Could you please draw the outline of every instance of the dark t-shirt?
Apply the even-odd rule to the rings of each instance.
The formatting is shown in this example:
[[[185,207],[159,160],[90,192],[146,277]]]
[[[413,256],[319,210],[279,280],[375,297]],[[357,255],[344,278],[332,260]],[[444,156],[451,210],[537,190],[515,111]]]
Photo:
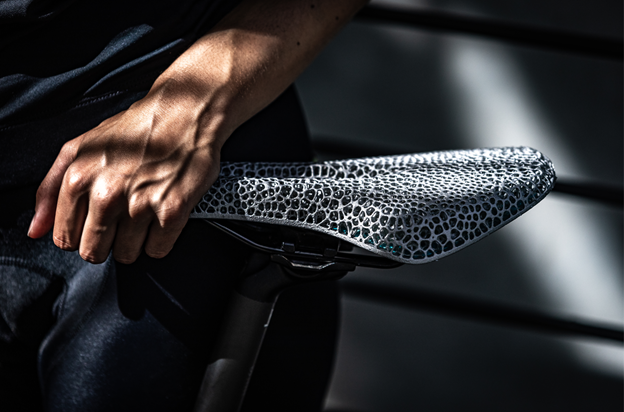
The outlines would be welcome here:
[[[76,106],[130,91],[144,90],[180,54],[199,37],[205,33],[240,1],[238,0],[0,0],[0,108],[0,128],[37,120],[66,111]]]

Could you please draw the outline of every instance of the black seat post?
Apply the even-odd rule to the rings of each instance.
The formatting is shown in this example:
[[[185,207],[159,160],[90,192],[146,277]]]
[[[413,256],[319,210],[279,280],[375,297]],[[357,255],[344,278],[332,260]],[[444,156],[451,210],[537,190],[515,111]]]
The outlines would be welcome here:
[[[355,265],[328,263],[321,265],[310,263],[294,262],[281,255],[271,255],[271,263],[258,272],[242,278],[238,283],[231,297],[217,342],[210,358],[194,410],[196,412],[235,412],[240,409],[266,331],[269,324],[274,306],[280,293],[286,288],[304,283],[342,278],[348,271],[354,269]]]

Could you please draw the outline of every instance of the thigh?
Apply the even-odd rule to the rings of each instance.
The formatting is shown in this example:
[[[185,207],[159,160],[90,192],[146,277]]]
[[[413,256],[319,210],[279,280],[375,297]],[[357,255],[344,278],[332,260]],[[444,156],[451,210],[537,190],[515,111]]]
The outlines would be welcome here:
[[[2,410],[7,412],[26,411],[36,411],[41,409],[41,399],[37,375],[37,359],[38,345],[53,322],[54,303],[61,292],[63,284],[44,269],[30,266],[27,262],[5,256],[0,256],[0,403]]]
[[[85,263],[74,254],[65,253],[56,248],[48,238],[37,240],[29,239],[26,234],[33,212],[14,213],[10,210],[2,209],[3,219],[0,223],[0,404],[3,411],[36,411],[41,409],[42,401],[39,385],[37,362],[39,346],[55,323],[61,310],[66,288],[65,276]]]
[[[234,240],[225,237],[201,221],[190,221],[170,254],[162,259],[153,259],[143,254],[133,265],[123,265],[107,261],[107,273],[95,300],[86,305],[79,300],[90,286],[83,275],[68,282],[67,302],[65,318],[60,320],[41,349],[41,374],[47,411],[134,411],[139,410],[162,411],[191,410],[203,375],[211,345],[218,332],[219,323],[234,281],[245,265],[245,253]]]

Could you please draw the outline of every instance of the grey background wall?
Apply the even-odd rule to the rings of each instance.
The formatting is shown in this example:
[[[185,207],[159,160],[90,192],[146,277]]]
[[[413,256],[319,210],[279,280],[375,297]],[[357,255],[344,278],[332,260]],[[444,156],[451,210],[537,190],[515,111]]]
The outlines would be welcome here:
[[[622,62],[512,45],[494,40],[367,22],[355,21],[340,34],[298,80],[297,85],[315,141],[373,150],[423,151],[492,146],[527,145],[539,149],[552,159],[560,178],[622,185],[623,167]],[[327,410],[336,411],[564,410],[622,410],[624,355],[622,346],[595,340],[560,337],[374,303],[345,295],[336,368],[326,403]],[[362,280],[453,294],[519,306],[558,315],[618,325],[623,323],[622,210],[611,206],[554,193],[525,216],[471,248],[436,263],[384,271],[358,270],[342,281]],[[464,14],[622,39],[622,1],[581,1],[407,0],[373,3]]]

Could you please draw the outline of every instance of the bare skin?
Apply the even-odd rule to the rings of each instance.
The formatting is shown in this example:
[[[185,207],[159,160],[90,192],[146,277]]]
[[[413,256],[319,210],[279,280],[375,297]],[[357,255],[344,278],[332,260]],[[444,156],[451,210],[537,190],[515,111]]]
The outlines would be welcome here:
[[[271,102],[291,84],[322,48],[365,2],[361,0],[306,1],[284,0],[265,1],[246,0],[234,10],[209,33],[200,39],[175,61],[156,81],[145,98],[135,103],[127,110],[108,119],[95,128],[65,144],[37,193],[36,211],[28,233],[31,238],[41,238],[53,228],[54,243],[63,250],[78,250],[83,259],[92,263],[104,262],[112,250],[115,260],[127,264],[135,261],[143,249],[150,257],[161,258],[168,254],[185,225],[194,206],[218,177],[220,148],[235,129]]]

